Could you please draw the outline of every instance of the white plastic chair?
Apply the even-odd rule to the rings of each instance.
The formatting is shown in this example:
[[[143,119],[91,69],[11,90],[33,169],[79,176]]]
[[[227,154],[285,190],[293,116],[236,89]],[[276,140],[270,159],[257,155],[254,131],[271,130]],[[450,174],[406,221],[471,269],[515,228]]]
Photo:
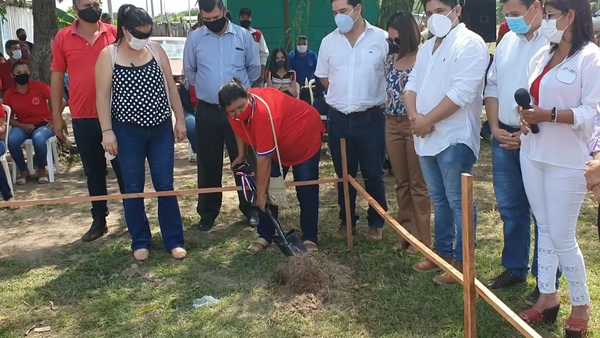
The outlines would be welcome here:
[[[8,152],[8,148],[7,148],[5,153],[0,157],[0,163],[4,172],[11,191],[13,196],[15,195],[13,184],[14,179],[12,178],[7,158]],[[8,147],[8,141],[8,137],[10,130],[10,121],[12,109],[6,105],[1,105],[3,106],[7,116],[6,123],[6,129],[5,142],[5,146]]]
[[[54,135],[46,141],[47,153],[47,164],[48,178],[51,183],[55,182],[55,176],[59,164],[58,161],[58,146],[57,139]],[[35,175],[35,170],[33,166],[34,159],[34,148],[33,143],[31,139],[27,139],[23,144],[26,153],[27,167],[30,175]],[[16,164],[13,160],[12,167],[12,173],[13,181],[16,181]]]

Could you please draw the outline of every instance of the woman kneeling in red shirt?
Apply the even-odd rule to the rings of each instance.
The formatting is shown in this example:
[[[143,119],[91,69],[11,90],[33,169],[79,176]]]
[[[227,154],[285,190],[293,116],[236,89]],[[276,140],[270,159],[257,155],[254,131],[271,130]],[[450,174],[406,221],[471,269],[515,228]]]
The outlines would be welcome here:
[[[16,182],[20,185],[25,184],[28,176],[27,166],[23,155],[22,146],[27,139],[31,139],[35,149],[34,164],[37,171],[37,183],[48,183],[46,168],[46,156],[47,152],[46,141],[55,135],[49,123],[51,119],[50,107],[50,87],[44,83],[37,81],[30,81],[31,72],[28,64],[24,62],[16,62],[11,69],[17,86],[6,91],[4,98],[4,103],[12,108],[11,128],[8,140],[8,146],[11,154],[20,172]]]
[[[264,211],[267,203],[267,194],[270,178],[281,176],[279,162],[282,164],[284,177],[291,166],[295,181],[318,180],[321,143],[323,129],[319,112],[308,104],[272,88],[254,88],[247,91],[239,82],[232,82],[223,87],[219,94],[220,105],[224,109],[241,148],[248,144],[256,151],[257,157],[256,184],[257,188],[256,207]],[[300,221],[306,248],[310,251],[316,251],[318,242],[319,200],[319,185],[296,187],[300,208]],[[253,253],[258,253],[266,249],[272,242],[275,230],[271,222],[261,217],[257,230],[260,237],[250,249]],[[232,162],[232,168],[244,161],[245,151],[239,151],[240,156]]]

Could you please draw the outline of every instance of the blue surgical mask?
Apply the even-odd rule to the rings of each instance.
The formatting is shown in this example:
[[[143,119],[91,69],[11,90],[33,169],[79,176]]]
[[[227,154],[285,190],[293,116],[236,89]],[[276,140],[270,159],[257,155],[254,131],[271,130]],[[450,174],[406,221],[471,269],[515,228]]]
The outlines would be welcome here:
[[[525,16],[521,16],[519,17],[506,17],[507,23],[509,27],[509,29],[515,33],[520,35],[524,35],[530,32],[531,27],[527,22],[524,17]]]
[[[351,31],[354,26],[355,21],[353,17],[350,15],[354,10],[354,8],[350,13],[346,14],[337,14],[335,17],[335,22],[339,30],[342,34],[345,34]]]

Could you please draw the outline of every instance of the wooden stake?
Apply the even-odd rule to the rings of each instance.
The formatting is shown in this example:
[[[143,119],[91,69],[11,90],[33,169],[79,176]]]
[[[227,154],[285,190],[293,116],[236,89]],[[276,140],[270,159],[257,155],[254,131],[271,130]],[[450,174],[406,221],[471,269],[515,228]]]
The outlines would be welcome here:
[[[351,213],[350,196],[350,191],[349,193],[350,186],[349,181],[350,177],[348,173],[347,150],[347,146],[346,139],[340,139],[342,167],[343,179],[342,177],[343,185],[343,189],[345,209],[345,220],[346,226],[347,244],[348,250],[353,250],[353,222]]]
[[[390,215],[385,210],[375,199],[371,197],[357,180],[349,176],[349,182],[356,190],[358,195],[365,199],[368,203],[385,221],[394,231],[427,258],[439,267],[451,275],[463,285],[463,274],[417,239],[411,234]],[[501,316],[515,328],[520,333],[525,337],[530,338],[543,338],[538,333],[525,322],[495,295],[481,282],[475,279],[475,285],[478,295],[490,305]]]
[[[464,311],[464,332],[466,338],[477,338],[476,321],[476,295],[475,280],[474,233],[473,196],[473,175],[462,173],[462,223],[463,227],[462,231],[463,241],[463,271]]]

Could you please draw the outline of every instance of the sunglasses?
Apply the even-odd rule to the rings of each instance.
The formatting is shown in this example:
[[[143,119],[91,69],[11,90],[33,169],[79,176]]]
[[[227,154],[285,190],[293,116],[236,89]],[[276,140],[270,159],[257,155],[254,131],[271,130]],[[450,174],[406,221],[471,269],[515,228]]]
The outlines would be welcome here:
[[[152,28],[149,32],[142,32],[135,29],[128,29],[129,33],[134,37],[138,39],[147,39],[151,37],[153,32]]]

